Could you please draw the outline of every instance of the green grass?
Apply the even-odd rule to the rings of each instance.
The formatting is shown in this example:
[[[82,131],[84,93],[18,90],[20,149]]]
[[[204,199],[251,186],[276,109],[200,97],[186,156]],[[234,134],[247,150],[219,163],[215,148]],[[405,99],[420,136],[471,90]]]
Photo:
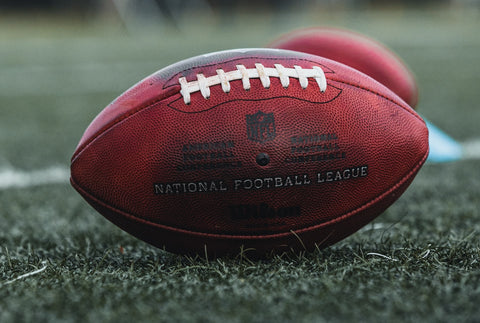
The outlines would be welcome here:
[[[480,320],[480,211],[480,163],[472,160],[446,164],[426,165],[406,193],[372,224],[350,237],[325,250],[299,255],[287,254],[256,261],[238,257],[214,260],[181,257],[158,250],[124,233],[92,210],[68,184],[61,184],[0,190],[0,322],[84,321],[113,322],[139,321],[288,322],[400,321],[413,322],[472,322]],[[0,19],[0,170],[7,167],[25,170],[45,168],[55,164],[68,167],[69,159],[83,131],[98,112],[126,88],[155,70],[186,57],[220,49],[257,46],[292,28],[320,23],[347,27],[372,35],[393,48],[416,72],[421,92],[419,112],[460,140],[480,137],[478,99],[480,39],[478,35],[480,24],[476,16],[461,15],[457,12],[335,12],[329,15],[315,11],[288,16],[284,24],[269,16],[266,23],[257,16],[237,16],[234,25],[215,30],[215,23],[199,28],[186,24],[185,31],[173,34],[168,28],[155,33],[147,32],[134,39],[112,24],[69,24],[58,20],[29,23],[24,19]],[[42,272],[22,279],[15,278],[46,266]]]

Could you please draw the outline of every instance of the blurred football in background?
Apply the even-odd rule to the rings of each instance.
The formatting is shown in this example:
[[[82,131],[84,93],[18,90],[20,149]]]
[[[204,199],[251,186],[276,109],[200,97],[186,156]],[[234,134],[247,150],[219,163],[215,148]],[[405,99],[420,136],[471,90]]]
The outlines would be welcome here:
[[[314,28],[301,29],[293,31],[278,38],[269,44],[268,47],[299,51],[320,56],[334,60],[352,67],[372,77],[393,91],[412,107],[415,108],[418,100],[418,90],[414,75],[407,66],[395,53],[379,42],[359,33],[341,29],[326,27],[312,27]]]

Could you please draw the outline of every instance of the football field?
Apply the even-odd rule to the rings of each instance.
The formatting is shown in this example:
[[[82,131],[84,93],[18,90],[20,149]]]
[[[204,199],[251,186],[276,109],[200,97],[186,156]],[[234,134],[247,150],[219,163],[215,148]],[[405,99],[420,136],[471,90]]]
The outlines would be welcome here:
[[[176,322],[479,322],[480,315],[480,13],[476,11],[426,10],[420,11],[314,11],[279,16],[239,12],[229,24],[219,19],[184,22],[181,28],[151,26],[128,28],[116,21],[85,21],[54,17],[5,17],[0,20],[0,322],[130,322],[134,321]],[[265,46],[271,40],[292,28],[329,25],[351,29],[378,39],[396,52],[414,71],[420,88],[419,113],[464,145],[464,159],[448,163],[427,163],[403,196],[374,221],[350,237],[326,249],[310,253],[280,255],[258,260],[235,257],[214,260],[178,256],[155,248],[123,232],[94,211],[69,184],[70,157],[88,124],[109,102],[142,78],[166,66],[188,57],[223,49]]]

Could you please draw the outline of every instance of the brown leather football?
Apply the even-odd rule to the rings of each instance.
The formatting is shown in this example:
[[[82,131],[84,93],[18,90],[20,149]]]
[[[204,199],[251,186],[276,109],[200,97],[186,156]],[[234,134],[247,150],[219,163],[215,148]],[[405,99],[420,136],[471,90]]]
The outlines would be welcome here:
[[[427,158],[428,152],[428,131],[422,118],[392,91],[368,76],[348,66],[320,57],[292,51],[269,49],[246,49],[219,52],[191,58],[165,68],[139,82],[107,106],[87,128],[72,158],[71,167],[71,183],[89,203],[109,220],[133,235],[156,246],[175,253],[215,256],[238,253],[242,249],[261,255],[271,251],[304,250],[327,246],[353,233],[380,214],[403,193]]]

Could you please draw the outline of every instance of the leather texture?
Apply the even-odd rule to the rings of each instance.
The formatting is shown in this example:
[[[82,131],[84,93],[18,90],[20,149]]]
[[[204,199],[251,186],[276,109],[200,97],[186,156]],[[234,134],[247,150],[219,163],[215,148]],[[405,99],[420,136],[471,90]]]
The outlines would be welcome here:
[[[377,216],[399,197],[413,179],[428,155],[428,131],[422,118],[392,91],[364,74],[342,64],[316,56],[284,50],[255,50],[227,51],[193,58],[168,67],[146,78],[124,93],[101,112],[85,132],[72,158],[71,183],[89,203],[108,219],[136,237],[169,251],[185,254],[206,253],[210,256],[238,253],[242,247],[258,255],[273,251],[312,249],[329,245],[353,233]],[[210,87],[210,97],[206,100],[199,91],[191,94],[191,104],[185,104],[180,93],[179,76],[193,82],[199,73],[207,76],[214,75],[219,68],[229,72],[239,63],[251,69],[256,62],[270,68],[279,63],[286,67],[299,66],[303,68],[322,67],[327,79],[327,91],[321,93],[315,80],[311,79],[306,89],[302,88],[297,80],[292,79],[288,88],[282,87],[279,79],[272,77],[270,87],[264,88],[259,79],[251,79],[251,88],[247,92],[239,79],[230,83],[230,92],[225,93],[220,85]]]

